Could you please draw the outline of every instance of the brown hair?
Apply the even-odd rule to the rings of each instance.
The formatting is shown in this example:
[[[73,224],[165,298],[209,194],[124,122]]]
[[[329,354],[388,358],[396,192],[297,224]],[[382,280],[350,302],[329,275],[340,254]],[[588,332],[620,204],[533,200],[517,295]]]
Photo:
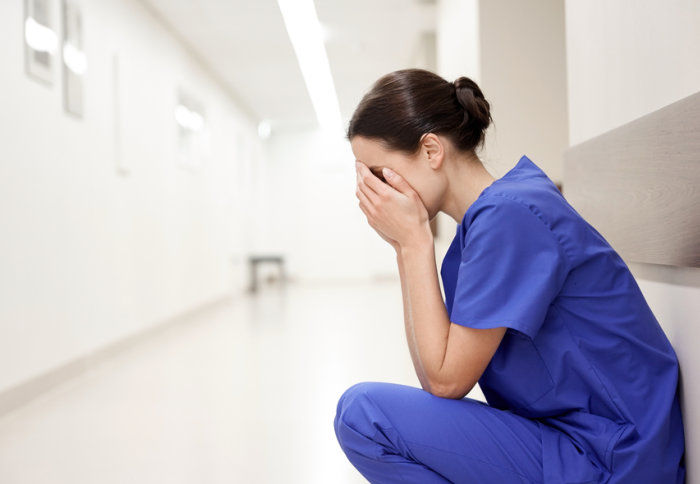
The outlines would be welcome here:
[[[403,69],[388,74],[380,78],[363,98],[354,112],[347,131],[347,139],[359,136],[380,140],[387,148],[412,154],[418,150],[421,137],[427,133],[443,134],[447,136],[460,151],[471,151],[483,144],[485,132],[491,122],[490,106],[477,84],[467,77],[461,77],[452,83],[429,71],[418,69]]]

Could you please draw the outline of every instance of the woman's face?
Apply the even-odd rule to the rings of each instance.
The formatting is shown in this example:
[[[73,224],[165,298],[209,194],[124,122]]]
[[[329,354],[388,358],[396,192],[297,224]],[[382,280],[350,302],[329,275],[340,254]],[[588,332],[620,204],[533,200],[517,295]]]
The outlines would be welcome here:
[[[426,208],[431,220],[440,210],[443,180],[439,171],[431,167],[429,161],[421,149],[416,155],[408,155],[402,152],[387,149],[380,141],[360,136],[354,136],[351,141],[351,147],[356,159],[364,164],[379,178],[383,181],[382,168],[388,167],[403,177],[418,194]]]

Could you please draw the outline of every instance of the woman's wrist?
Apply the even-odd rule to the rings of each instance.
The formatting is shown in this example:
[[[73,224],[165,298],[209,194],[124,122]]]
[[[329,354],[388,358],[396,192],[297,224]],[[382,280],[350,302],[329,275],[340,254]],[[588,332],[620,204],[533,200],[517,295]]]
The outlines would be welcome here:
[[[429,225],[426,225],[426,230],[420,232],[413,237],[407,242],[398,246],[396,254],[402,256],[408,253],[421,252],[434,247],[434,240],[432,232],[430,229]]]

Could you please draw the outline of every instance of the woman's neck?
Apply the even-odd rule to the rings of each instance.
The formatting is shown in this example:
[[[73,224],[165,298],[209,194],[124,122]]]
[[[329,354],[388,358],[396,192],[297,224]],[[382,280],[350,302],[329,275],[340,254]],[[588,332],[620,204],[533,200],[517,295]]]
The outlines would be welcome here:
[[[480,195],[482,191],[493,183],[495,179],[485,168],[479,158],[475,155],[453,156],[448,165],[448,184],[440,210],[447,214],[459,224],[468,209]]]

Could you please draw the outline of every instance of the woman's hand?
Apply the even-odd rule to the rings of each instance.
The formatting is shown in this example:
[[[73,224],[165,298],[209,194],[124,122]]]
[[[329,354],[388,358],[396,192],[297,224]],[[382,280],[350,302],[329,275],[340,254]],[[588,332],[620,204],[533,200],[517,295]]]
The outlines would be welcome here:
[[[419,238],[431,233],[429,225],[428,212],[418,194],[403,177],[385,167],[382,174],[388,183],[385,183],[375,176],[364,163],[357,161],[357,186],[356,195],[360,201],[359,206],[367,218],[369,225],[398,252],[399,248],[414,242]]]

